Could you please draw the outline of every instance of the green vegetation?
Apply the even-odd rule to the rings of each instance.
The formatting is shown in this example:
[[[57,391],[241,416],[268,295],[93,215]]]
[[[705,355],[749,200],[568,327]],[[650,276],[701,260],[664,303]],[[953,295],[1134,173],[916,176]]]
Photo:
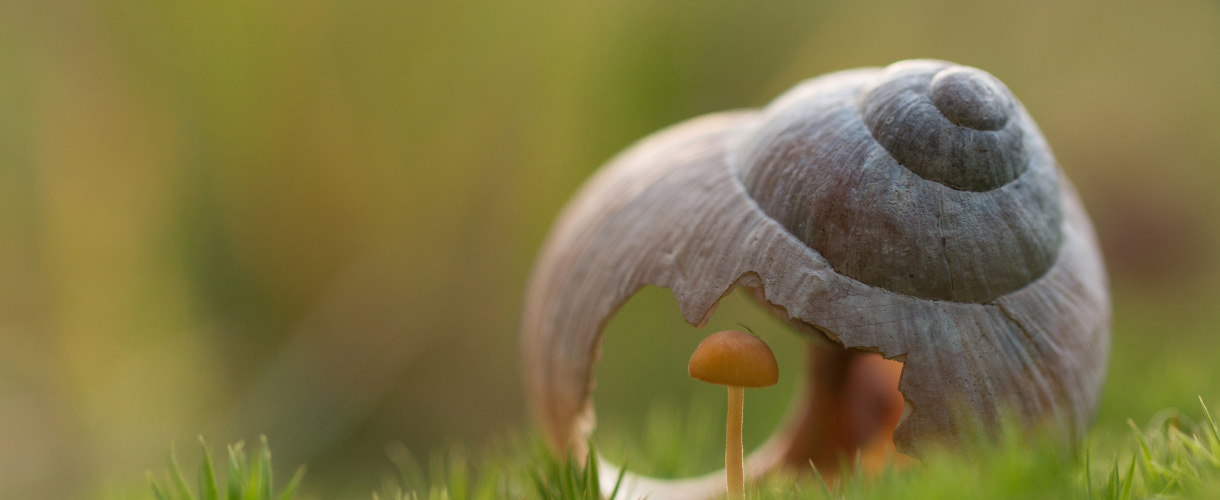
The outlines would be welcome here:
[[[1015,498],[1080,498],[1103,499],[1160,498],[1214,498],[1220,494],[1220,427],[1200,397],[1201,415],[1193,419],[1175,410],[1164,410],[1144,428],[1130,422],[1131,433],[1104,441],[1092,435],[1081,448],[1069,452],[1049,439],[1027,439],[1010,429],[994,442],[977,441],[963,449],[933,451],[921,464],[901,469],[891,467],[870,478],[860,473],[828,481],[819,474],[778,473],[747,487],[747,499],[764,499]],[[405,449],[390,453],[398,474],[377,492],[370,495],[375,500],[489,500],[497,499],[594,500],[605,485],[612,485],[610,499],[621,498],[622,474],[609,483],[598,472],[598,455],[592,451],[583,464],[571,458],[557,460],[539,444],[517,443],[475,461],[459,451],[434,456],[425,470]],[[164,481],[152,480],[152,495],[158,500],[290,500],[305,471],[301,467],[278,495],[274,494],[269,450],[264,438],[259,449],[248,457],[240,443],[229,448],[227,489],[221,490],[205,445],[194,493],[172,453]],[[366,493],[351,498],[369,498]]]
[[[583,464],[578,464],[572,456],[561,460],[557,459],[547,454],[538,455],[541,459],[535,462],[531,470],[531,476],[539,498],[547,500],[592,500],[601,498],[602,485],[599,473],[599,460],[594,446],[590,442],[590,451]],[[620,470],[606,499],[612,500],[618,498],[625,472]]]
[[[287,500],[292,498],[305,473],[305,467],[299,468],[279,494],[275,494],[270,450],[265,437],[260,437],[260,447],[252,454],[248,453],[241,442],[228,446],[228,478],[226,487],[221,489],[210,453],[205,442],[200,438],[202,459],[196,480],[197,486],[193,492],[179,464],[175,453],[171,451],[168,468],[162,481],[158,481],[152,473],[148,473],[153,496],[158,500]]]

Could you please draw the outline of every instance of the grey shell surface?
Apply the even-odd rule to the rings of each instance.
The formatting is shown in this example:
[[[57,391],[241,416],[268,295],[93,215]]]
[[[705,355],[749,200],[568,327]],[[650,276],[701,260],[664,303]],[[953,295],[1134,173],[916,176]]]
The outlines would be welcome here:
[[[591,178],[560,215],[539,255],[526,292],[521,328],[522,369],[530,407],[556,450],[579,450],[593,425],[591,382],[603,327],[632,294],[648,284],[671,289],[687,322],[698,325],[707,320],[718,301],[737,285],[757,286],[773,309],[826,335],[844,347],[874,351],[905,362],[899,387],[910,410],[894,434],[898,450],[916,455],[929,443],[954,441],[967,418],[993,423],[1009,410],[1032,422],[1052,422],[1079,436],[1095,414],[1108,356],[1110,307],[1105,272],[1092,228],[1078,198],[1031,118],[1003,84],[985,72],[941,61],[919,60],[830,74],[801,83],[762,109],[707,115],[658,132],[625,150]]]

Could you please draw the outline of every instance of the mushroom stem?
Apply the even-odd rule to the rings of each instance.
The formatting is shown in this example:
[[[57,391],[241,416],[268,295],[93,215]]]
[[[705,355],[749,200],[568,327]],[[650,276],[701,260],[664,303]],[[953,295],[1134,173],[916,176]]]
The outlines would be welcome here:
[[[728,498],[732,500],[741,500],[744,496],[742,429],[744,398],[744,387],[728,386],[728,404],[726,434],[726,456],[725,454]]]

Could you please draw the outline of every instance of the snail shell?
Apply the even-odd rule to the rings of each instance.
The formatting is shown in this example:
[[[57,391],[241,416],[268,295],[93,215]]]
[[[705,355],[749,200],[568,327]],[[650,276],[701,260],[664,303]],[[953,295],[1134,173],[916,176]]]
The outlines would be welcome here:
[[[983,71],[940,61],[918,60],[825,75],[797,85],[763,109],[707,115],[663,130],[629,148],[594,175],[563,211],[538,257],[526,292],[521,329],[522,368],[530,407],[554,449],[579,452],[593,425],[591,382],[604,325],[632,294],[649,284],[671,289],[688,323],[705,324],[718,301],[736,286],[751,286],[776,313],[847,348],[868,350],[905,361],[899,387],[909,410],[893,436],[898,450],[916,456],[931,443],[952,443],[971,419],[991,427],[1008,411],[1031,423],[1052,423],[1079,437],[1095,414],[1108,356],[1110,309],[1106,277],[1093,230],[1079,200],[1032,119],[1002,83]],[[771,451],[793,437],[780,433],[752,458],[751,470],[758,473],[781,460]],[[716,494],[707,481],[680,491]]]

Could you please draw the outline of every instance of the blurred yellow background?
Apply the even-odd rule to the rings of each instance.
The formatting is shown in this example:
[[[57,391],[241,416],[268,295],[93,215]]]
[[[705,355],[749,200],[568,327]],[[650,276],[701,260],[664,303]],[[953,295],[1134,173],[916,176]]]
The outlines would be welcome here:
[[[1220,242],[1220,3],[1213,1],[833,2],[626,1],[618,2],[452,2],[0,0],[0,498],[77,498],[139,490],[145,469],[160,470],[170,442],[187,449],[201,433],[215,445],[267,433],[281,467],[309,464],[308,491],[323,498],[338,491],[365,497],[391,469],[383,449],[395,441],[421,453],[457,443],[476,450],[490,439],[526,429],[516,364],[516,320],[524,279],[552,218],[583,179],[617,150],[661,127],[710,111],[760,106],[804,77],[923,56],[985,68],[1009,85],[1039,123],[1096,220],[1116,293],[1115,349],[1099,429],[1121,431],[1125,418],[1145,419],[1158,408],[1220,398],[1217,250]],[[698,391],[684,375],[685,359],[703,334],[683,325],[667,292],[652,290],[632,302],[612,324],[598,392],[602,424],[644,437],[640,411],[662,400],[680,406]],[[739,316],[757,329],[782,329],[737,298],[716,320],[731,328]],[[788,389],[778,389],[753,423],[755,443],[779,417]]]

